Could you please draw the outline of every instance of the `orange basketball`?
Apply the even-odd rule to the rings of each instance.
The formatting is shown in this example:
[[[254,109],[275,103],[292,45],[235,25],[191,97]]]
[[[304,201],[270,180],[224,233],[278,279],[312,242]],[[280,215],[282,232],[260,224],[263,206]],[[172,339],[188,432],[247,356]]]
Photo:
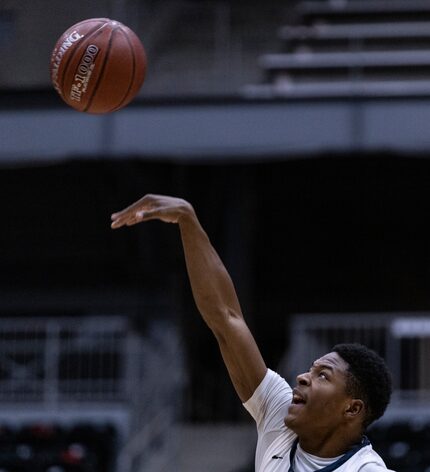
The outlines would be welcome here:
[[[79,111],[99,114],[112,112],[124,107],[136,96],[145,79],[147,63],[145,50],[137,35],[129,28],[119,22],[104,18],[94,18],[82,21],[72,26],[59,38],[51,55],[50,68],[51,79],[54,87],[64,101],[69,105]]]

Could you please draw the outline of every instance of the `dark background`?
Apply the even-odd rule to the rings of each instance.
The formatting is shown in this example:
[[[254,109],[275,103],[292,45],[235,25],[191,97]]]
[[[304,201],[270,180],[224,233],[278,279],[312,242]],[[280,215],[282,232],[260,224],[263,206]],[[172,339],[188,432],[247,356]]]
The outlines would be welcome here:
[[[110,230],[110,215],[147,193],[164,193],[183,197],[191,202],[235,282],[245,315],[268,364],[274,368],[288,345],[288,315],[299,313],[326,313],[429,310],[429,252],[430,162],[424,158],[380,153],[376,155],[325,155],[297,159],[293,157],[235,164],[174,163],[161,159],[74,160],[55,165],[0,169],[0,196],[2,204],[2,230],[0,234],[0,285],[3,295],[14,297],[14,303],[3,309],[3,314],[20,316],[55,310],[55,314],[125,313],[131,316],[139,330],[145,331],[146,322],[155,316],[172,318],[181,324],[191,376],[185,415],[200,421],[236,418],[243,413],[234,395],[211,334],[199,317],[191,296],[177,227],[155,222],[116,231]]]

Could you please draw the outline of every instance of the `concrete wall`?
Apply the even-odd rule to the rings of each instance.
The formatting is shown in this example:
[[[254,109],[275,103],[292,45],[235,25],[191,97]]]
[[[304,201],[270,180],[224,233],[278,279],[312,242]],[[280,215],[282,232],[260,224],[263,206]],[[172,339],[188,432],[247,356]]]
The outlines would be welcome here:
[[[373,152],[426,153],[430,152],[430,134],[427,126],[430,121],[430,100],[423,98],[416,99],[345,101],[251,102],[239,101],[233,103],[152,105],[142,102],[141,106],[132,106],[113,114],[97,116],[77,112],[65,106],[49,109],[32,109],[0,110],[0,161],[19,164],[31,161],[48,161],[82,157],[88,158],[138,156],[142,158],[159,156],[180,159],[258,158],[274,156],[284,157],[325,153]]]

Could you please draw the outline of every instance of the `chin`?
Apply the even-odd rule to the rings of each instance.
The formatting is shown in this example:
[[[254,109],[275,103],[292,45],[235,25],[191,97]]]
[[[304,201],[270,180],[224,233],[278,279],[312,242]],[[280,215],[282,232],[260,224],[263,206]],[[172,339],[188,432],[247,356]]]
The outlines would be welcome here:
[[[285,426],[291,430],[296,433],[297,422],[297,418],[289,414],[284,418],[284,422]]]
[[[284,423],[286,427],[290,429],[297,434],[297,430],[300,429],[300,424],[306,424],[306,411],[302,410],[306,407],[303,405],[297,405],[291,404],[284,419]]]

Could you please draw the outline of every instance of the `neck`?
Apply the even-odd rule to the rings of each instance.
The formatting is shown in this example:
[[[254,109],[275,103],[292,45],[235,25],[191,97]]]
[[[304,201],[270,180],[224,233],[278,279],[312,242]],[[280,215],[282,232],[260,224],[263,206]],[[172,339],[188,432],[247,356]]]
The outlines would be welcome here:
[[[360,442],[362,435],[361,433],[347,434],[343,430],[341,433],[337,432],[331,435],[319,436],[314,434],[306,435],[299,434],[299,443],[302,450],[308,453],[321,458],[330,458],[339,456],[344,454],[353,446]]]

